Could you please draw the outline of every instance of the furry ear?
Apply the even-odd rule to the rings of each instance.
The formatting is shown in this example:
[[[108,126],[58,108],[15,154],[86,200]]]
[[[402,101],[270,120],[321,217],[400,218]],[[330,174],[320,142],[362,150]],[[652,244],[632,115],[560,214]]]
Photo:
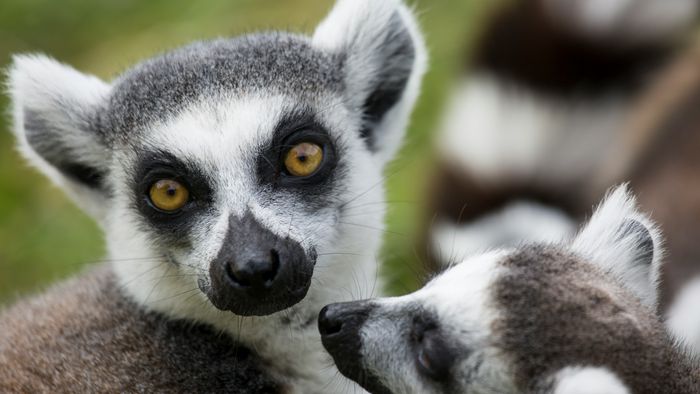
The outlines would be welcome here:
[[[625,286],[639,297],[641,301],[655,308],[657,300],[657,285],[663,253],[661,233],[648,217],[638,211],[636,201],[629,191],[626,184],[613,189],[599,206],[591,219],[574,240],[573,249],[580,254],[589,258],[600,267],[618,277]]]
[[[14,130],[20,150],[28,160],[71,195],[81,207],[94,216],[101,217],[102,206],[106,191],[103,182],[108,170],[110,155],[106,143],[96,129],[94,120],[99,107],[105,101],[111,87],[94,76],[86,75],[43,55],[20,55],[14,57],[9,73],[8,85],[14,120]]]
[[[392,158],[400,146],[409,116],[419,92],[421,80],[426,68],[427,57],[424,43],[413,14],[398,0],[339,0],[330,14],[318,27],[313,37],[313,45],[340,55],[342,62],[346,89],[345,96],[350,105],[361,110],[364,117],[361,133],[368,146],[385,163]]]

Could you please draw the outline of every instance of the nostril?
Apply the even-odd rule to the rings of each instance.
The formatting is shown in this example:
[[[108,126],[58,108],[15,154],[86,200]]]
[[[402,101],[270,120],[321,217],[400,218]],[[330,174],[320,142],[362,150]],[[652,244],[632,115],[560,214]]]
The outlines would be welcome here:
[[[272,287],[277,276],[281,265],[280,258],[278,252],[274,250],[270,250],[269,255],[258,258],[254,258],[242,264],[237,263],[237,261],[231,261],[225,264],[225,272],[230,282],[241,288],[248,290],[265,290]]]
[[[249,280],[243,275],[242,275],[233,268],[234,263],[227,263],[225,266],[226,273],[230,280],[242,287],[249,287],[251,284]]]
[[[263,280],[266,285],[269,285],[276,277],[279,270],[280,265],[280,261],[279,254],[276,250],[272,249],[270,252],[270,264],[266,268],[262,270],[261,275]]]
[[[319,317],[319,330],[322,336],[328,336],[333,335],[339,333],[342,329],[343,324],[341,320],[333,318],[329,312],[328,305],[321,310]]]

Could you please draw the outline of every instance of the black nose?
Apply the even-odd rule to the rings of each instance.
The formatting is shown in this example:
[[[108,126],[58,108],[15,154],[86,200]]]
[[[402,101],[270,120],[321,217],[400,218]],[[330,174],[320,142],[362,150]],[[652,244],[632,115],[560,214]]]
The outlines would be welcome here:
[[[318,323],[323,345],[333,358],[338,369],[343,375],[357,382],[369,392],[379,394],[392,394],[365,365],[362,350],[363,344],[361,333],[362,329],[371,317],[372,312],[377,306],[369,301],[352,302],[332,304],[325,307],[320,311]]]
[[[205,293],[215,307],[243,316],[264,316],[283,310],[301,301],[306,295],[311,283],[316,257],[313,251],[306,252],[300,243],[287,237],[280,237],[264,226],[249,212],[240,217],[234,216],[229,217],[229,228],[216,258],[211,262],[209,271],[210,286],[206,287]]]
[[[279,271],[280,263],[279,253],[272,248],[268,256],[263,256],[240,263],[236,260],[226,263],[226,274],[231,282],[236,286],[252,293],[260,293],[272,287]]]
[[[342,314],[337,313],[339,308],[333,308],[333,304],[328,306],[326,306],[320,311],[318,323],[320,332],[322,336],[329,336],[337,334],[341,331],[343,325]]]
[[[323,343],[329,350],[333,349],[342,353],[357,349],[361,344],[360,331],[373,308],[372,304],[366,301],[357,301],[359,302],[338,303],[325,306],[320,312],[318,321],[319,331],[321,334]]]

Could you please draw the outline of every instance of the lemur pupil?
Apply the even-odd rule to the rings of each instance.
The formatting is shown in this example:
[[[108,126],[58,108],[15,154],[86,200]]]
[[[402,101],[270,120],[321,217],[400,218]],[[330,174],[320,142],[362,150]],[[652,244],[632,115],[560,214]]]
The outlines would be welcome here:
[[[303,155],[299,155],[301,156],[298,156],[298,160],[303,163],[307,161],[307,156]]]

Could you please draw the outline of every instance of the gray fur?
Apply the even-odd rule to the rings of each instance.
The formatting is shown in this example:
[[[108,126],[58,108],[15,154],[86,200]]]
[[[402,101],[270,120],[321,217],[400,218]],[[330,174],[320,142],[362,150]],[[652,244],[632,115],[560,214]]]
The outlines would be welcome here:
[[[390,393],[492,393],[563,394],[584,393],[687,394],[700,392],[700,362],[666,328],[652,300],[656,289],[656,275],[650,272],[660,264],[662,237],[657,227],[637,209],[634,197],[623,186],[613,190],[574,240],[554,244],[530,243],[511,249],[501,249],[472,256],[436,277],[420,290],[400,298],[330,305],[321,327],[328,350],[345,365],[350,377],[360,382],[363,376],[352,371],[371,373]],[[359,306],[372,305],[371,314],[354,330],[360,333],[360,355],[348,359],[332,340],[337,331],[346,336]]]
[[[179,111],[205,97],[226,95],[230,97],[241,96],[253,93],[278,94],[287,94],[299,99],[317,96],[320,91],[340,92],[343,87],[341,57],[314,49],[311,45],[308,38],[284,33],[267,33],[196,43],[148,60],[132,68],[117,80],[105,114],[100,115],[98,124],[102,134],[128,138],[131,134],[142,130],[152,122],[167,120]]]
[[[629,219],[622,224],[623,229],[620,230],[620,240],[629,236],[637,239],[638,248],[637,249],[637,258],[634,263],[645,265],[651,265],[654,257],[654,241],[652,236],[645,226],[637,220]]]
[[[502,261],[506,271],[495,283],[493,289],[498,308],[503,314],[494,327],[495,340],[512,361],[518,387],[523,392],[531,392],[562,368],[573,365],[605,366],[612,371],[636,394],[689,393],[700,393],[700,370],[673,341],[656,315],[594,266],[563,250],[554,247],[538,246],[523,248]]]
[[[385,48],[383,56],[374,58],[376,64],[372,66],[376,71],[373,83],[376,87],[366,100],[363,106],[365,117],[362,135],[368,142],[370,147],[374,147],[376,136],[370,132],[376,128],[386,114],[401,97],[405,89],[412,70],[412,64],[415,57],[415,49],[410,35],[402,26],[402,19],[396,14],[391,17],[389,32],[380,45]],[[359,74],[364,70],[353,70]]]
[[[133,303],[118,309],[114,304],[125,297],[114,291],[113,281],[77,280],[45,297],[18,304],[4,317],[9,328],[0,341],[16,341],[17,347],[0,346],[0,357],[15,365],[15,387],[22,387],[36,369],[64,372],[36,375],[35,387],[63,389],[101,389],[86,373],[98,376],[107,391],[122,391],[131,384],[142,384],[146,392],[172,380],[163,391],[217,391],[226,385],[253,393],[271,376],[294,393],[322,393],[336,378],[312,321],[324,304],[349,298],[347,287],[368,288],[376,274],[383,215],[375,213],[383,205],[382,170],[399,147],[425,66],[425,51],[415,20],[400,0],[341,0],[311,38],[279,32],[201,42],[161,55],[135,66],[108,84],[41,55],[17,56],[9,74],[16,134],[23,153],[103,225],[116,283]],[[293,176],[284,162],[292,147],[309,142],[322,148],[322,164],[309,176]],[[160,209],[150,194],[154,186],[165,180],[178,182],[188,191],[185,203],[172,211]],[[232,340],[252,350],[261,362],[212,364],[206,355],[217,356],[224,349],[239,348]],[[128,342],[101,344],[104,331],[122,320],[130,328]],[[151,335],[147,326],[154,319],[142,310],[158,311],[158,327],[170,327],[163,336]],[[45,322],[22,318],[27,313],[44,314],[47,309],[56,310]],[[187,325],[214,327],[226,340],[206,330],[191,334]],[[181,360],[193,358],[191,373],[180,372]],[[22,331],[47,337],[34,343]],[[230,379],[214,375],[220,369],[230,369]],[[192,335],[201,336],[201,340],[171,341]],[[160,361],[177,358],[175,369]],[[59,351],[53,351],[52,336],[60,341]],[[256,225],[240,226],[244,216]],[[377,229],[377,234],[367,237],[366,228]],[[118,320],[109,320],[112,308]]]
[[[183,321],[173,321],[153,312],[147,312],[129,300],[116,283],[114,275],[108,267],[99,267],[79,277],[55,287],[40,296],[21,302],[0,314],[0,392],[51,392],[57,389],[75,392],[150,392],[189,393],[193,392],[282,393],[284,388],[264,373],[265,366],[253,353],[207,326]]]

